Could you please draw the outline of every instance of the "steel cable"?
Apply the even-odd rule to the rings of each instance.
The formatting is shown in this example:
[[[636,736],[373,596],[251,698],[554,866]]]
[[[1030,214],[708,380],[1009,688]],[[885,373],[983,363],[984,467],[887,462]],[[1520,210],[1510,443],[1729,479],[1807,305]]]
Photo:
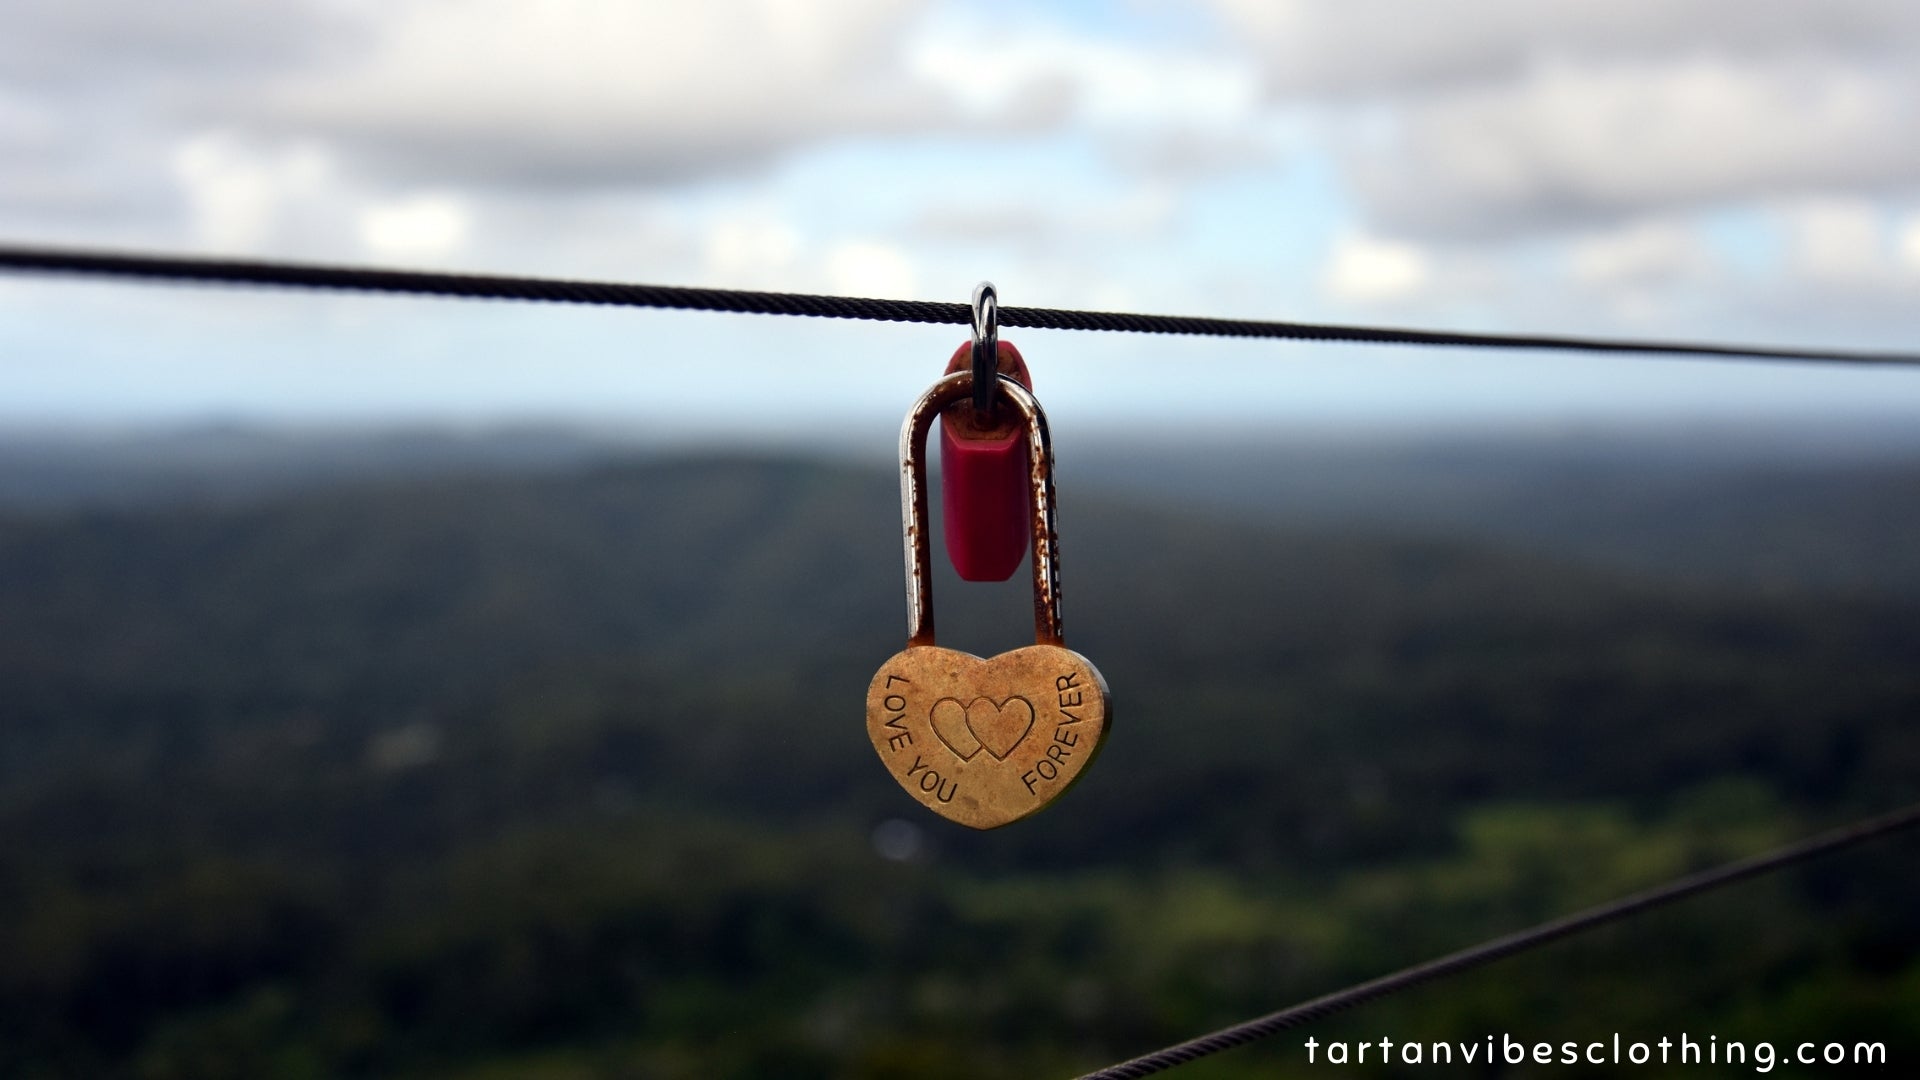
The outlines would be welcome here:
[[[1478,968],[1483,965],[1717,888],[1774,871],[1920,825],[1920,803],[1717,868],[1685,876],[1608,903],[1519,931],[1248,1021],[1087,1074],[1077,1080],[1136,1080],[1339,1013],[1348,1009],[1423,984]]]
[[[146,255],[0,245],[0,270],[27,273],[62,273],[220,284],[270,286],[516,301],[580,304],[961,325],[972,323],[969,304],[524,277],[428,272],[170,255]],[[1476,333],[1282,321],[1262,321],[1021,307],[999,308],[999,324],[1012,327],[1445,347],[1809,361],[1869,365],[1920,365],[1920,353],[1888,351],[1631,340],[1577,336]]]

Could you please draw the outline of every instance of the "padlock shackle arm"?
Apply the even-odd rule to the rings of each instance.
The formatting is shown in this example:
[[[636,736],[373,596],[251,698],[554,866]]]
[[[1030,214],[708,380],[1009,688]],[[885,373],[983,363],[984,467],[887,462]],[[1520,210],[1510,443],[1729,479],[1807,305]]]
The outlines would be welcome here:
[[[909,636],[909,646],[934,645],[932,566],[925,464],[927,436],[933,422],[947,406],[972,394],[974,375],[969,369],[943,377],[916,401],[903,424],[900,440],[901,486]],[[1019,417],[1028,443],[1035,634],[1036,644],[1062,646],[1055,498],[1050,437],[1045,413],[1029,391],[1007,375],[996,375],[1000,399],[1011,405]]]

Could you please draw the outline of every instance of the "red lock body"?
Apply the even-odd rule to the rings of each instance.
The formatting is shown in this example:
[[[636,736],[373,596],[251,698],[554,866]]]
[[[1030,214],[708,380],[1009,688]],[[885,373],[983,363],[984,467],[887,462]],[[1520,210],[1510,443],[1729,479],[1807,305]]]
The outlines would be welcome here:
[[[956,572],[965,581],[1006,581],[1016,572],[1026,552],[1031,526],[1028,452],[1019,421],[1010,409],[998,410],[997,422],[983,422],[968,400],[949,406],[941,416],[940,460],[945,547]],[[1032,389],[1030,374],[1017,348],[1004,341],[997,342],[997,371]],[[960,346],[951,359],[945,373],[951,374],[971,367],[971,343]]]

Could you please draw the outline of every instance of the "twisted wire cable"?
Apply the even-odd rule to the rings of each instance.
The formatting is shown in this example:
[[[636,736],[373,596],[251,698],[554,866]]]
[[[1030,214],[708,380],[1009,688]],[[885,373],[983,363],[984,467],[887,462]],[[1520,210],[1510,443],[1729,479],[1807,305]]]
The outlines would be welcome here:
[[[545,278],[394,270],[364,267],[0,245],[0,271],[90,275],[165,281],[405,294],[476,299],[674,309],[939,324],[971,325],[969,304]],[[1636,340],[1558,335],[1477,333],[1268,320],[1245,320],[1005,306],[998,311],[1000,325],[1011,327],[1444,347],[1808,361],[1865,365],[1920,365],[1920,352]]]
[[[1077,1080],[1136,1080],[1315,1021],[1392,994],[1478,968],[1489,963],[1697,895],[1919,826],[1920,803],[1716,868],[1680,877],[1631,895],[1516,932],[1235,1025],[1082,1076]]]

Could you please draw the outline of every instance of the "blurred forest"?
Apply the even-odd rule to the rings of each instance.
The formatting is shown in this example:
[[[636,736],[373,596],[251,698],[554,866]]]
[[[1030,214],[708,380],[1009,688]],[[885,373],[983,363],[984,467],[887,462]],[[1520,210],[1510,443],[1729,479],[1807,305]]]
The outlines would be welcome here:
[[[1779,474],[1621,465],[1570,476],[1542,466],[1483,498],[1383,499],[1372,514],[1294,513],[1266,464],[1212,462],[1230,498],[1211,500],[1181,475],[1062,484],[1066,637],[1112,684],[1115,726],[1101,761],[1065,799],[1029,822],[978,835],[924,814],[874,761],[860,714],[867,679],[904,640],[897,492],[889,469],[771,457],[556,455],[518,470],[492,461],[381,479],[376,469],[213,497],[14,498],[0,525],[0,1077],[901,1078],[1068,1076],[1635,888],[1913,800],[1920,791],[1920,458]],[[1301,1039],[1676,1038],[1885,1041],[1895,1071],[1920,1059],[1920,845],[1906,838],[1734,889],[1184,1069],[1193,1080],[1319,1072],[1388,1077],[1422,1070],[1306,1067]],[[947,575],[937,589],[943,644],[989,654],[1029,640],[1024,586],[963,586]],[[1448,505],[1483,507],[1466,530]]]

